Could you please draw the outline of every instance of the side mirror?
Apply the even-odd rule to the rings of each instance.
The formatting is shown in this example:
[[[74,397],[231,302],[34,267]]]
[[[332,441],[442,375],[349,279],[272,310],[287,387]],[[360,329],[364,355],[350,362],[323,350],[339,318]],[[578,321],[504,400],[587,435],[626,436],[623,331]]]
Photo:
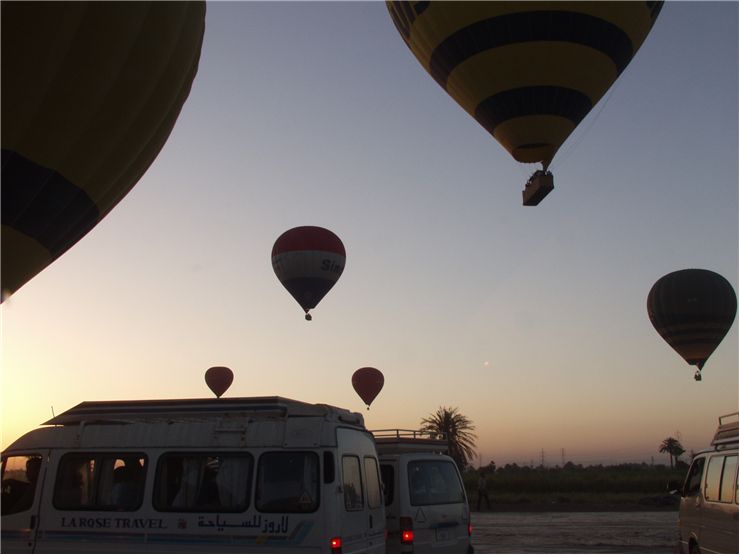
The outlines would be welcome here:
[[[667,486],[668,492],[671,494],[681,494],[683,497],[681,490],[681,484],[676,480],[669,480]]]

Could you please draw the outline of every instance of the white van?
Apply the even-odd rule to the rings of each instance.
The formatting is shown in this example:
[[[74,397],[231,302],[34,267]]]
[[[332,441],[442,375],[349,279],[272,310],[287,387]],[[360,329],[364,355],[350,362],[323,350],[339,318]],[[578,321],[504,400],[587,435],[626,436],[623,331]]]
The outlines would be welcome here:
[[[385,547],[385,519],[378,460],[372,435],[365,429],[362,415],[327,405],[306,403],[278,397],[145,401],[85,402],[50,420],[49,425],[24,435],[2,453],[2,552],[178,552],[325,552],[383,552]]]
[[[472,553],[470,511],[461,475],[453,459],[444,454],[447,450],[447,441],[434,439],[419,431],[407,430],[373,430],[380,461],[381,473],[385,494],[386,522],[387,534],[386,549],[387,553]]]
[[[719,416],[719,424],[712,442],[712,447],[695,455],[682,488],[679,515],[679,548],[681,553],[738,553],[738,413]]]

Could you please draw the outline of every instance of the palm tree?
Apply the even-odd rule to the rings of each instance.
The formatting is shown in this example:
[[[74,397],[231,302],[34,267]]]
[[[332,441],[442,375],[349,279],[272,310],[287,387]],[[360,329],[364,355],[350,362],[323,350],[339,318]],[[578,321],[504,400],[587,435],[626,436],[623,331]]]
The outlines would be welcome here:
[[[421,430],[435,436],[441,436],[447,438],[449,454],[457,464],[461,471],[465,469],[469,462],[473,460],[475,455],[475,440],[477,436],[472,432],[475,428],[471,420],[459,412],[458,408],[449,408],[442,406],[434,413],[421,420]]]
[[[681,454],[682,454],[686,451],[678,440],[672,437],[667,437],[669,438],[664,439],[659,448],[659,452],[664,453],[668,453],[670,457],[670,467],[674,469],[674,457],[676,461],[677,461]]]

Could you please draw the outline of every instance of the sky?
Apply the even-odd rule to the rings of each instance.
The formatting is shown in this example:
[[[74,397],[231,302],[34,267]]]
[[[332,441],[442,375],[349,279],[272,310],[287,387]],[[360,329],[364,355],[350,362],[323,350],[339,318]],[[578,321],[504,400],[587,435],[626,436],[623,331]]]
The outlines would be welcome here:
[[[2,304],[2,448],[51,417],[83,401],[211,397],[202,375],[212,365],[230,366],[236,377],[226,397],[276,395],[317,403],[328,403],[363,413],[368,429],[413,428],[441,406],[455,407],[474,422],[480,463],[561,464],[563,458],[580,464],[669,461],[657,448],[666,436],[678,437],[688,452],[708,446],[719,415],[738,411],[738,322],[705,364],[703,382],[654,330],[647,316],[646,297],[656,279],[683,268],[705,268],[721,274],[738,290],[738,4],[734,2],[668,2],[635,58],[560,150],[552,165],[556,189],[536,208],[521,206],[521,189],[535,166],[518,163],[435,83],[406,48],[382,2],[208,2],[203,51],[194,85],[167,144],[134,189],[84,238]],[[338,234],[347,249],[344,275],[313,312],[311,323],[273,274],[269,256],[277,236],[300,224],[323,226]],[[368,411],[351,387],[351,374],[359,367],[374,366],[385,374],[385,387]]]

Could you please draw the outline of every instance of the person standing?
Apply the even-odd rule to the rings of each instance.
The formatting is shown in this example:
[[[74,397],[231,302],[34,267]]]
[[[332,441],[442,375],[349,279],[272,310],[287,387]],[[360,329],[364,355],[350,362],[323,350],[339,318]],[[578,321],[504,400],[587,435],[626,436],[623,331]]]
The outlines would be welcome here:
[[[490,502],[487,491],[487,482],[485,473],[482,469],[479,474],[477,492],[478,492],[477,509],[479,512],[481,509],[481,502],[483,498],[485,498],[486,504],[487,509],[490,509]]]

